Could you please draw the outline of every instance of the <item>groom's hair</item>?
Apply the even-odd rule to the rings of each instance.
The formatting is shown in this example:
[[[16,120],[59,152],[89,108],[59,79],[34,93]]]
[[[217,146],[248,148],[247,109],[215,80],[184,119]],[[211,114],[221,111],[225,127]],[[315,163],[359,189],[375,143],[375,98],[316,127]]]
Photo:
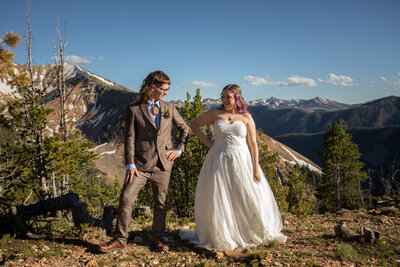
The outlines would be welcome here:
[[[141,88],[139,94],[140,102],[145,104],[150,97],[151,93],[151,87],[154,85],[170,84],[171,82],[170,78],[162,71],[157,70],[159,71],[154,71],[152,72],[143,80]]]

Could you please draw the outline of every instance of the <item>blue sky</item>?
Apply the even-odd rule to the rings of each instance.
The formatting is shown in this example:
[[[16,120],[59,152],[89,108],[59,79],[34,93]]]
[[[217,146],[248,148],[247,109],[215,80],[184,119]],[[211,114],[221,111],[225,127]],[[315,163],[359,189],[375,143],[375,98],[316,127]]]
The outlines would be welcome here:
[[[51,64],[54,51],[52,41],[59,15],[62,30],[66,32],[68,41],[67,54],[71,60],[96,74],[136,91],[147,74],[160,68],[170,76],[172,83],[167,100],[185,99],[187,90],[193,95],[196,88],[200,88],[203,98],[218,98],[221,90],[226,84],[236,83],[241,86],[246,100],[274,97],[285,99],[301,98],[310,99],[318,96],[346,103],[360,103],[391,95],[400,96],[400,0],[318,0],[312,1],[262,0],[248,1],[226,0],[200,1],[186,0],[178,1],[172,0],[108,1],[70,0],[66,1],[52,0],[16,0],[4,2],[0,22],[0,32],[14,31],[22,34],[26,28],[25,13],[29,1],[31,5],[31,23],[33,32],[34,64]],[[24,44],[15,50],[17,63],[27,63]]]

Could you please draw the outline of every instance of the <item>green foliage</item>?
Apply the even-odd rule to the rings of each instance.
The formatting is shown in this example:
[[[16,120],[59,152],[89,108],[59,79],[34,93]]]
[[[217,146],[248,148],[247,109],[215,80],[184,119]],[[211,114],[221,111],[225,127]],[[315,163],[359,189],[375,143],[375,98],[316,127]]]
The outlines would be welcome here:
[[[351,245],[341,243],[337,245],[334,251],[334,255],[337,259],[344,260],[348,260],[348,259],[352,260],[356,259],[358,255],[357,252]]]
[[[208,148],[196,137],[192,134],[190,134],[185,148],[185,152],[175,162],[172,170],[168,196],[172,209],[177,216],[190,218],[194,216],[194,203],[197,181],[203,162],[208,151]],[[206,106],[202,102],[200,93],[200,89],[197,89],[196,94],[193,99],[193,102],[190,102],[190,95],[188,92],[182,114],[183,119],[188,123],[203,114],[206,110]],[[201,130],[205,133],[204,129]]]
[[[89,210],[93,212],[103,205],[114,204],[118,199],[119,185],[107,186],[102,178],[102,174],[94,168],[95,153],[89,150],[93,147],[93,143],[89,142],[73,124],[69,125],[69,135],[61,138],[59,133],[52,134],[47,131],[47,117],[53,111],[45,106],[48,95],[46,86],[35,87],[27,73],[15,74],[12,65],[13,56],[2,56],[0,60],[0,78],[6,78],[10,81],[10,85],[16,92],[6,104],[0,107],[0,126],[2,138],[5,135],[7,140],[0,139],[0,196],[4,202],[12,205],[35,202],[39,200],[73,191],[77,192],[82,200],[87,202]],[[6,38],[0,42],[0,52],[4,52],[3,45],[15,47],[19,41],[18,35],[6,33]]]
[[[302,258],[311,258],[313,254],[313,251],[309,249],[305,248],[304,249],[300,249],[298,252],[298,255]]]
[[[268,145],[263,141],[263,133],[261,129],[258,130],[259,142],[259,165],[261,168],[267,179],[273,193],[276,201],[279,207],[280,211],[288,211],[289,205],[287,201],[287,197],[289,192],[289,187],[281,183],[276,176],[276,169],[279,162],[279,158],[276,153],[272,153],[272,152],[268,150]]]
[[[12,235],[8,234],[4,234],[0,240],[0,245],[4,246],[5,245],[11,241],[15,239],[16,235],[14,234]]]
[[[4,45],[9,47],[10,48],[16,48],[19,43],[20,43],[21,39],[21,38],[18,34],[11,32],[7,32],[3,38],[2,34],[0,32],[0,79],[6,78],[10,76],[11,75],[15,76],[13,70],[12,62],[15,57],[14,53],[2,46]]]
[[[35,255],[35,253],[32,247],[30,247],[28,242],[25,240],[22,244],[15,248],[14,249],[14,250],[11,257],[17,255],[21,255],[18,257],[25,259],[36,256]]]
[[[331,123],[323,136],[324,144],[322,152],[323,162],[323,173],[317,195],[321,211],[335,211],[343,208],[354,209],[364,206],[363,198],[365,194],[361,188],[361,183],[365,181],[368,177],[365,171],[361,171],[363,164],[359,159],[361,155],[356,144],[351,141],[352,136],[345,132],[345,123],[341,120],[333,125]]]
[[[307,178],[305,173],[301,173],[300,166],[296,164],[289,173],[288,184],[289,190],[287,199],[289,206],[289,211],[294,214],[299,218],[304,219],[311,214],[314,208],[313,202],[307,199],[307,190],[305,182]]]
[[[135,207],[147,206],[151,207],[152,203],[153,203],[152,188],[150,183],[146,183],[146,184],[140,191],[138,195],[137,200],[135,204]],[[167,200],[168,202],[168,197]]]
[[[256,260],[261,260],[265,258],[268,254],[268,251],[264,250],[255,250],[257,251],[248,252],[248,253],[244,255],[244,259],[249,261]]]
[[[3,69],[1,71],[1,75],[10,79],[10,86],[14,87],[16,92],[13,96],[2,109],[7,109],[7,113],[0,116],[0,126],[13,131],[17,142],[9,144],[0,141],[0,153],[1,161],[0,170],[2,174],[1,187],[9,189],[16,189],[13,192],[5,191],[5,199],[13,203],[18,202],[25,198],[31,191],[35,192],[37,197],[40,199],[44,198],[48,191],[45,184],[46,178],[46,165],[44,145],[44,131],[46,127],[46,118],[52,111],[48,108],[44,107],[44,103],[47,96],[46,88],[33,88],[31,81],[27,73],[15,74],[13,68]],[[11,40],[11,44],[16,45],[19,39],[12,35],[8,35]],[[9,61],[5,60],[0,62],[2,66],[12,64],[12,58]]]

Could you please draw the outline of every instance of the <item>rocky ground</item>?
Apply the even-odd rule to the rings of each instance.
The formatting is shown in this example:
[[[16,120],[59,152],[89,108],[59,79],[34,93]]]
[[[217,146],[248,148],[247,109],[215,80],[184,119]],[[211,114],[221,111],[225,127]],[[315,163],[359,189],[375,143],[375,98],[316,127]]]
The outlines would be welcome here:
[[[111,239],[101,230],[91,227],[74,228],[65,219],[59,220],[54,219],[51,225],[52,230],[44,229],[45,234],[37,235],[30,234],[26,239],[17,239],[5,234],[0,241],[0,264],[7,266],[159,266],[167,265],[176,266],[400,266],[400,214],[398,208],[390,207],[379,210],[359,211],[352,212],[344,210],[337,214],[321,215],[312,215],[303,221],[290,214],[283,214],[284,222],[284,232],[288,237],[286,244],[277,244],[273,242],[249,249],[219,252],[199,249],[178,238],[178,230],[189,227],[193,229],[194,223],[169,219],[167,237],[171,250],[167,252],[156,252],[149,245],[151,241],[151,219],[141,215],[132,229],[129,243],[126,249],[106,254],[102,254],[97,251],[97,245]],[[341,240],[335,236],[334,226],[343,221],[349,229],[355,231],[362,226],[381,232],[382,238],[376,243],[372,244]]]

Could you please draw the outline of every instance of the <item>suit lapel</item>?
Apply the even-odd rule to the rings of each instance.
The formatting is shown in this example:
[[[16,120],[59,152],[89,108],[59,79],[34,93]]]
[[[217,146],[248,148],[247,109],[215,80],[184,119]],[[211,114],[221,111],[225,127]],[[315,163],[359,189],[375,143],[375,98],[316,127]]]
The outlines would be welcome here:
[[[141,103],[140,106],[141,109],[144,114],[149,121],[153,126],[153,127],[157,129],[157,128],[153,119],[151,115],[148,107],[146,103]]]
[[[164,101],[160,100],[160,123],[159,127],[160,125],[159,129],[161,130],[162,127],[164,123],[163,119],[164,121],[163,113],[165,112],[166,108],[166,103]]]
[[[160,101],[160,108],[161,112],[160,116],[161,114],[160,121],[160,130],[161,130],[163,126],[168,122],[166,121],[172,119],[170,118],[164,118],[164,115],[163,115],[166,111],[167,109],[168,111],[168,106],[166,102],[161,100]]]

